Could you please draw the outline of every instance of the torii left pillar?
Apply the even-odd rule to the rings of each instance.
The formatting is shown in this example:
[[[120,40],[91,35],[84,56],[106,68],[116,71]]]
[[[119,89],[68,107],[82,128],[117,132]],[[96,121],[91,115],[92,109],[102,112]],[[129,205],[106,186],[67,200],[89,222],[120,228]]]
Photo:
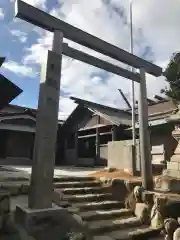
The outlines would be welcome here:
[[[40,91],[39,95],[38,110],[36,121],[36,131],[34,149],[32,167],[31,181],[30,185],[29,204],[29,208],[37,209],[41,209],[48,208],[52,207],[52,200],[53,180],[55,160],[56,144],[57,139],[58,117],[59,105],[60,85],[62,54],[63,33],[58,30],[54,32],[53,44],[52,51],[48,51],[48,55],[47,60],[43,66],[42,65],[41,78]]]
[[[56,232],[53,228],[61,227],[61,231],[65,231],[65,227],[63,223],[67,222],[68,214],[61,208],[52,208],[53,188],[53,180],[55,160],[56,144],[58,121],[59,102],[62,54],[63,33],[58,30],[54,32],[53,46],[52,51],[48,51],[46,62],[42,67],[40,89],[39,95],[38,110],[36,120],[36,131],[32,167],[32,168],[28,206],[23,207],[19,206],[16,207],[16,213],[15,217],[17,225],[21,226],[27,234],[34,237],[34,239],[41,240],[52,239],[56,240]],[[48,227],[44,228],[44,220],[47,224]],[[28,240],[28,237],[24,238]]]

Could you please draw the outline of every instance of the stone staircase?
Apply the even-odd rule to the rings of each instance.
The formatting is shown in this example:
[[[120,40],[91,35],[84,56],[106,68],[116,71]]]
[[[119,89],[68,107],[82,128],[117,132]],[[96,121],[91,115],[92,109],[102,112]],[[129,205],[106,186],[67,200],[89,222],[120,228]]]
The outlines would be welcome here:
[[[124,203],[113,199],[112,194],[108,193],[107,189],[106,187],[102,187],[100,182],[91,177],[70,177],[66,178],[65,177],[61,178],[55,179],[55,192],[63,192],[65,199],[70,203],[71,207],[78,210],[78,213],[86,223],[95,240],[128,240],[132,239],[135,240],[146,239],[159,240],[164,238],[160,236],[160,229],[152,229],[148,226],[140,224],[142,223],[132,214],[131,210],[124,208]],[[60,201],[55,201],[56,205],[60,205],[63,203]]]

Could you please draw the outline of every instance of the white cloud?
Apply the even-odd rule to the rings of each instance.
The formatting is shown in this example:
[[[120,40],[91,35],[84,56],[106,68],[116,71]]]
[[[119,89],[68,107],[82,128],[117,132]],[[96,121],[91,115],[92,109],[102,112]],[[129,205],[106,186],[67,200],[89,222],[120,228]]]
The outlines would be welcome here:
[[[10,71],[15,73],[15,74],[31,77],[35,76],[36,74],[33,68],[26,66],[23,65],[13,61],[7,61],[9,62],[5,62],[2,67],[9,70]]]
[[[178,22],[179,16],[180,2],[177,0],[172,1],[168,0],[159,0],[157,5],[157,0],[133,0],[133,26],[135,54],[140,54],[146,46],[150,46],[152,50],[155,62],[165,68],[171,54],[175,51],[180,50],[180,35]],[[87,0],[58,0],[55,8],[51,10],[51,14],[63,20],[121,48],[128,50],[129,48],[130,34],[129,27],[126,23],[129,12],[129,5],[127,0],[102,0],[93,0],[87,5]],[[63,91],[67,94],[72,95],[109,105],[116,106],[120,108],[126,106],[123,101],[117,89],[121,88],[129,97],[131,89],[131,82],[115,75],[110,74],[106,75],[103,71],[83,63],[63,57],[62,75],[61,84]],[[47,49],[51,49],[52,39],[52,34],[44,31],[40,31],[39,36],[34,44],[27,48],[23,61],[26,64],[31,64],[36,65],[40,63]],[[152,97],[155,93],[159,93],[160,89],[164,87],[165,83],[163,77],[156,78],[147,74],[147,84],[148,96]],[[63,98],[60,101],[61,117],[63,113],[68,114],[74,107],[73,102],[67,98]],[[76,44],[68,41],[71,46],[80,49],[103,59],[109,60],[108,58]],[[45,1],[28,1],[28,3],[36,6],[45,4]],[[136,96],[138,97],[138,89],[136,83]],[[117,61],[112,60],[110,61],[117,64]]]
[[[68,98],[62,97],[60,97],[59,108],[59,114],[58,118],[64,120],[68,117],[69,113],[73,111],[73,109],[78,105],[76,104]]]
[[[93,67],[67,58],[63,58],[62,74],[61,85],[64,91],[76,96],[99,102],[113,106],[117,101],[120,108],[121,98],[117,89],[123,85],[128,92],[128,83],[127,81],[123,84],[123,80],[119,77],[111,75],[106,84],[100,80],[99,74],[103,71]],[[91,6],[87,9],[86,1],[76,1],[76,3],[64,2],[61,12],[66,13],[64,20],[93,34],[114,44],[122,47],[128,50],[128,43],[127,41],[129,32],[127,28],[115,14],[110,18],[111,13],[109,11],[108,7],[103,4],[100,0],[96,1],[95,0],[91,2]],[[52,34],[47,32],[46,32],[38,38],[36,43],[31,46],[27,51],[27,54],[24,59],[25,63],[39,63],[43,57],[46,50],[51,48],[52,38]],[[70,42],[70,45],[79,49],[83,50],[96,56],[100,56],[104,59],[108,59],[108,58],[83,47]],[[125,39],[119,38],[119,34],[116,28],[119,20],[119,28],[122,29]],[[61,13],[53,9],[54,15],[58,15]],[[68,104],[65,112],[70,112],[71,110]],[[106,28],[104,28],[104,22],[107,17],[109,21],[106,22]],[[91,76],[92,72],[95,72],[93,79]],[[99,4],[99,8],[97,8],[97,4]],[[68,102],[64,102],[65,106]],[[110,61],[117,62],[112,60]]]
[[[133,4],[133,16],[134,26],[141,28],[146,39],[151,45],[155,54],[157,61],[166,61],[171,56],[172,52],[180,50],[180,32],[178,31],[179,25],[179,18],[180,0],[169,1],[171,0],[159,0],[158,3],[154,0],[145,0],[147,1],[139,0],[135,0]]]
[[[0,19],[4,19],[4,13],[2,8],[0,8]]]
[[[27,34],[21,31],[16,29],[17,30],[11,30],[11,34],[14,36],[18,37],[18,39],[21,40],[19,41],[23,43],[27,41]]]

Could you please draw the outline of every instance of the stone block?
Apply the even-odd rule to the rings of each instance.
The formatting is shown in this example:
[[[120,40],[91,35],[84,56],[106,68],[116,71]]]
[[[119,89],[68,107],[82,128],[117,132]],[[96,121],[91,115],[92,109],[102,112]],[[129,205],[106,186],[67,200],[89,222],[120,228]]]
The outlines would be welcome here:
[[[165,179],[161,179],[161,189],[166,192],[169,192],[170,190],[170,185],[169,180]]]
[[[78,219],[77,221],[77,217],[72,214],[66,209],[57,207],[45,209],[31,209],[27,208],[29,207],[23,208],[17,205],[15,215],[15,220],[17,225],[22,227],[27,233],[35,239],[38,240],[47,240],[51,239],[56,240],[62,239],[66,237],[68,233],[72,232],[72,231],[76,233],[84,233],[87,238],[85,239],[92,239],[87,228]]]
[[[177,148],[175,150],[174,154],[176,155],[180,155],[180,144],[178,144]]]
[[[123,180],[119,179],[115,179],[111,180],[108,180],[111,182],[111,186],[107,187],[109,188],[109,192],[113,193],[112,194],[112,199],[122,201],[124,201],[127,194],[127,190]]]
[[[164,163],[165,159],[163,155],[153,155],[152,158],[152,164],[160,164]]]
[[[180,238],[180,228],[177,228],[175,232],[173,234],[173,240],[179,240]]]
[[[173,170],[167,169],[167,176],[174,178],[176,178],[180,179],[180,170]]]
[[[158,145],[156,146],[152,146],[151,154],[158,155],[160,154],[164,154],[165,150],[164,149],[164,145]]]
[[[177,162],[168,162],[167,165],[167,169],[172,170],[179,170],[179,163]]]
[[[170,162],[176,162],[180,163],[180,154],[176,155],[173,155],[171,158]]]
[[[1,189],[0,194],[0,216],[1,216],[10,212],[10,197],[9,192],[5,191],[2,191]]]
[[[176,230],[178,227],[178,223],[176,219],[172,218],[166,218],[164,221],[164,227],[166,234],[168,237],[167,239],[173,239],[173,234]]]
[[[146,223],[148,224],[150,220],[150,209],[147,204],[143,203],[136,203],[135,211],[135,215],[142,223]]]
[[[173,193],[180,193],[180,179],[166,179],[162,178],[161,183],[161,189],[164,191],[169,191]]]

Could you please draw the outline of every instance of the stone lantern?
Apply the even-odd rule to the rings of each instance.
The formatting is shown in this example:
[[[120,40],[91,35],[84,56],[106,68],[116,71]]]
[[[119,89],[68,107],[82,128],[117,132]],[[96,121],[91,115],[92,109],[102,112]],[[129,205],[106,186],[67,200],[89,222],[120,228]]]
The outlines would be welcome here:
[[[178,105],[178,108],[175,113],[171,115],[168,119],[169,122],[173,122],[175,126],[175,128],[172,133],[172,136],[177,140],[177,144],[178,143],[173,156],[171,158],[170,162],[167,163],[167,175],[173,177],[180,179],[180,105]]]
[[[167,120],[169,122],[170,122],[174,123],[175,127],[175,128],[172,133],[172,135],[177,141],[177,146],[175,150],[174,154],[171,158],[171,160],[167,162],[167,170],[163,172],[162,176],[160,177],[156,186],[156,188],[160,188],[163,191],[167,191],[176,193],[180,193],[180,104],[177,109],[174,112]]]

